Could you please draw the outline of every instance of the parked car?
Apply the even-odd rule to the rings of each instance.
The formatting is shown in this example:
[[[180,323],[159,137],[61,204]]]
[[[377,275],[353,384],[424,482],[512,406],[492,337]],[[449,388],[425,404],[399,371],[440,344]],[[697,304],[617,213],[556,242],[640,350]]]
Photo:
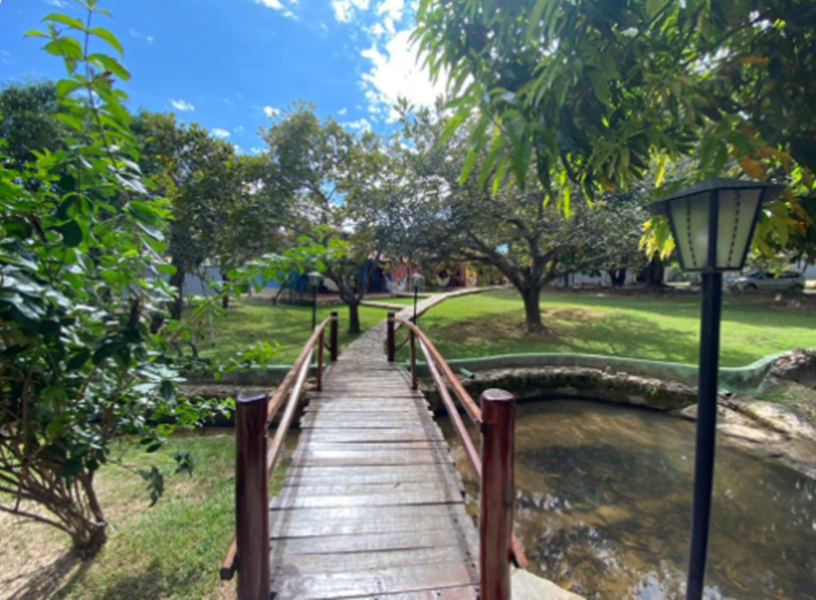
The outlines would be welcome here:
[[[735,290],[744,291],[762,290],[773,291],[783,291],[797,293],[801,293],[805,288],[806,281],[802,273],[794,271],[786,271],[777,275],[771,273],[759,271],[753,271],[744,274],[738,277],[729,283],[730,287]]]

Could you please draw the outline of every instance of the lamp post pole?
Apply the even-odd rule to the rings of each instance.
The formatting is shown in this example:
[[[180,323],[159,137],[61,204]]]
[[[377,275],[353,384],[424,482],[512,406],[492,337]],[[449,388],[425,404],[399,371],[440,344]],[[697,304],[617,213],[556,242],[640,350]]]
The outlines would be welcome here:
[[[712,503],[716,437],[719,350],[722,291],[722,273],[712,272],[702,274],[702,296],[701,342],[699,363],[698,396],[692,528],[687,590],[687,600],[700,600],[703,595],[708,545],[710,516]]]
[[[418,282],[414,281],[414,286],[413,311],[413,322],[416,326],[417,322],[417,315],[418,293],[418,288],[419,290]]]
[[[708,548],[709,529],[713,490],[716,444],[718,373],[722,295],[722,272],[714,270],[717,260],[719,221],[719,190],[713,190],[709,204],[707,263],[710,269],[702,273],[702,306],[698,382],[698,396],[692,526],[687,592],[687,600],[700,600],[703,594]]]
[[[312,309],[313,307],[312,314],[312,330],[316,329],[317,319],[317,286],[313,286],[313,298]]]
[[[687,600],[701,600],[703,596],[708,549],[710,519],[712,507],[716,441],[718,381],[723,271],[742,271],[763,202],[779,195],[785,189],[781,185],[741,180],[709,179],[655,202],[653,211],[667,216],[683,271],[701,272],[702,278],[702,307],[698,380],[698,393],[691,542],[686,593]]]

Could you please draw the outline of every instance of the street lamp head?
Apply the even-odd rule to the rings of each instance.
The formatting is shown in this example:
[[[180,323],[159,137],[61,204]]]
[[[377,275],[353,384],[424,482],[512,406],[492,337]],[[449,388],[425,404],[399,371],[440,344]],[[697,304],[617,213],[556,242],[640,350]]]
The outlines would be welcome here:
[[[425,277],[419,273],[415,273],[411,276],[411,280],[414,288],[417,289],[423,285],[425,281]]]
[[[309,273],[308,273],[307,277],[312,288],[318,288],[324,276],[318,272],[314,271]]]
[[[781,185],[749,181],[719,178],[711,178],[652,203],[652,213],[667,215],[679,255],[681,268],[685,271],[711,272],[738,271],[743,269],[762,203],[776,198],[785,187]]]

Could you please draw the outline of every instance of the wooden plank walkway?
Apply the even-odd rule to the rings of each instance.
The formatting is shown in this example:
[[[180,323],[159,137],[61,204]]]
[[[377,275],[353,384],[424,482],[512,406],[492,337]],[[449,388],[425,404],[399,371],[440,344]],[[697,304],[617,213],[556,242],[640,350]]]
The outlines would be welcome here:
[[[280,494],[272,500],[270,521],[272,594],[276,598],[375,598],[408,600],[478,598],[478,535],[472,518],[466,513],[463,487],[449,453],[449,448],[422,394],[411,390],[409,378],[403,369],[387,362],[383,348],[386,332],[384,322],[369,330],[348,347],[325,376],[322,392],[311,392],[301,423],[300,438]]]

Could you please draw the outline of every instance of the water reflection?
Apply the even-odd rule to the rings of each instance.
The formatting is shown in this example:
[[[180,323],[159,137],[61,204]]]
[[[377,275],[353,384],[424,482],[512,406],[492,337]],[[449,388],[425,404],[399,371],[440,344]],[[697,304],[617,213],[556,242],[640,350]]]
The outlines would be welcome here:
[[[688,548],[694,449],[694,424],[658,413],[578,401],[553,401],[519,406],[517,429],[517,524],[534,568],[546,577],[590,599],[627,599],[652,600],[683,597]],[[706,599],[816,599],[816,483],[788,469],[721,445],[718,454]]]

